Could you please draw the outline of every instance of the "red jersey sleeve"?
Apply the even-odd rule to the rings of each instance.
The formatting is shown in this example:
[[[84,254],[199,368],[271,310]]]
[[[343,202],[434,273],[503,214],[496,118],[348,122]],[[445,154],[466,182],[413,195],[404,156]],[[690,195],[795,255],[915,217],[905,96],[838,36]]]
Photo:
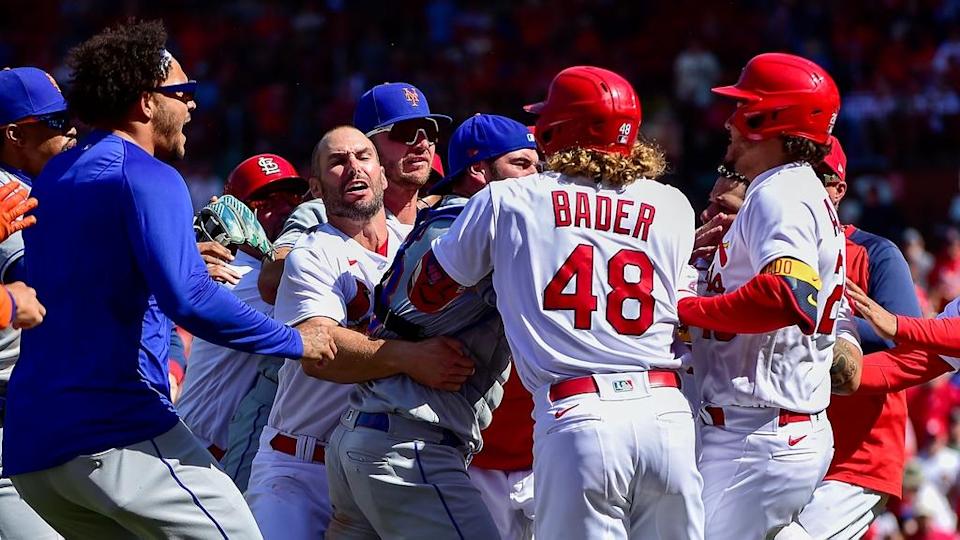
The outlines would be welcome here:
[[[782,276],[767,274],[760,274],[732,292],[712,297],[683,298],[678,302],[678,313],[681,324],[719,332],[747,334],[768,332],[797,324],[805,334],[812,334],[815,322],[811,315],[801,307],[794,292]]]
[[[897,332],[894,340],[900,345],[909,345],[938,353],[943,355],[960,357],[960,318],[950,317],[931,319],[897,316]]]
[[[895,392],[930,381],[943,374],[954,371],[953,367],[936,354],[919,349],[902,346],[896,348],[872,353],[863,357],[861,380],[857,394],[874,394]]]

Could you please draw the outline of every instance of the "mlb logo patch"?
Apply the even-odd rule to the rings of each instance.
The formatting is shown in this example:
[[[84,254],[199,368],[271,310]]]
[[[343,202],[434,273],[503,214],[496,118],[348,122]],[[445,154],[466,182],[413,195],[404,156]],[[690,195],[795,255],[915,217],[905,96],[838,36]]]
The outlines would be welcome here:
[[[614,392],[619,393],[632,391],[634,388],[633,381],[629,379],[622,379],[613,381],[612,385]]]

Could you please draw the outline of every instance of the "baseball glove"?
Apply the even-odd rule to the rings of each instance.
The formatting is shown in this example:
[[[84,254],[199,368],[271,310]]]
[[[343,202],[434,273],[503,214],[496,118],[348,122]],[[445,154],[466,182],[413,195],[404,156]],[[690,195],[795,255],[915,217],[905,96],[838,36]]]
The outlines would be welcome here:
[[[225,195],[202,209],[194,219],[194,228],[198,241],[213,241],[233,250],[240,249],[260,260],[273,260],[273,246],[252,210],[243,203],[231,195]]]

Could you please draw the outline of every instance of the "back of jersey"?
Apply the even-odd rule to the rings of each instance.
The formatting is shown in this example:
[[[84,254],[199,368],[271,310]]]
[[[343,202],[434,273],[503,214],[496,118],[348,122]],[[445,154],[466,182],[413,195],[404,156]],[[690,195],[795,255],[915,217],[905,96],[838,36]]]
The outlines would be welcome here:
[[[530,391],[565,379],[597,373],[609,373],[680,367],[670,348],[678,319],[676,306],[679,277],[691,255],[694,233],[694,213],[686,197],[674,188],[645,178],[619,189],[597,186],[591,179],[566,177],[557,173],[546,173],[492,184],[489,189],[494,223],[492,250],[495,287],[508,338],[522,380]]]

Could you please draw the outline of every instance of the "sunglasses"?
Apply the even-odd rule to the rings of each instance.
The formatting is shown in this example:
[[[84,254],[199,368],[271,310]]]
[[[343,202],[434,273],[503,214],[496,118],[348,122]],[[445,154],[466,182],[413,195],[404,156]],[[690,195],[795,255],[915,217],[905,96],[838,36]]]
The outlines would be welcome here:
[[[436,143],[439,138],[439,126],[435,119],[427,117],[403,121],[383,126],[368,133],[369,138],[378,133],[387,132],[390,140],[412,146],[417,142],[421,131],[428,143]]]
[[[69,117],[66,112],[62,111],[24,119],[15,123],[20,125],[25,124],[39,123],[43,124],[50,129],[62,133],[66,133],[70,128]]]
[[[197,80],[191,80],[185,83],[163,86],[159,86],[149,89],[150,91],[159,93],[184,102],[194,100],[198,85]]]

